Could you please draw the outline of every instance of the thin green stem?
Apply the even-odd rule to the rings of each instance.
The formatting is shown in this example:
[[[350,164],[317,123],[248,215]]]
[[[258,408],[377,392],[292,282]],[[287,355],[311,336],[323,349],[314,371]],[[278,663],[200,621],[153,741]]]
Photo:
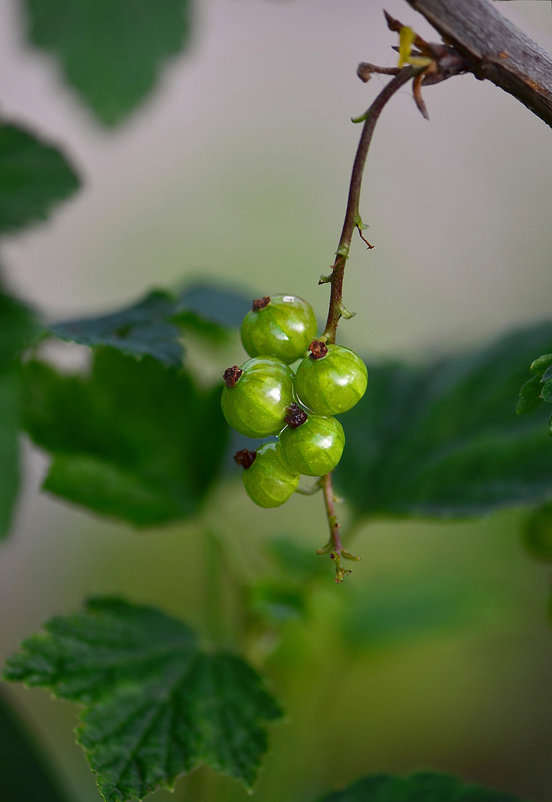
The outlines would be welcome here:
[[[346,569],[342,567],[341,562],[343,558],[357,561],[361,558],[344,549],[340,534],[340,524],[335,509],[335,498],[333,487],[332,474],[329,473],[319,479],[323,492],[324,502],[330,533],[330,537],[326,545],[317,551],[318,554],[328,554],[335,564],[335,579],[336,583],[341,583],[346,575],[352,572],[350,569]]]
[[[354,231],[358,224],[359,216],[358,212],[363,173],[368,151],[377,120],[386,104],[395,93],[417,73],[412,66],[406,66],[397,73],[378,95],[362,118],[364,123],[353,165],[343,226],[336,254],[336,259],[330,276],[324,278],[331,286],[328,315],[323,337],[328,343],[335,343],[337,327],[342,314],[343,304],[343,281],[345,268]]]

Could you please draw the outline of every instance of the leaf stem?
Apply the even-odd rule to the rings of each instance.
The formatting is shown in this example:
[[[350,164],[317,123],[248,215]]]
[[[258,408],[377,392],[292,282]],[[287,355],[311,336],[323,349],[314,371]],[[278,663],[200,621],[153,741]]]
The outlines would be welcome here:
[[[376,123],[382,110],[393,95],[416,74],[416,70],[410,65],[401,69],[384,88],[375,99],[365,114],[360,118],[364,123],[353,165],[343,227],[330,277],[324,277],[331,286],[328,315],[323,337],[326,342],[335,343],[337,327],[342,314],[343,281],[345,268],[354,231],[357,226],[359,203],[363,173],[369,147]]]

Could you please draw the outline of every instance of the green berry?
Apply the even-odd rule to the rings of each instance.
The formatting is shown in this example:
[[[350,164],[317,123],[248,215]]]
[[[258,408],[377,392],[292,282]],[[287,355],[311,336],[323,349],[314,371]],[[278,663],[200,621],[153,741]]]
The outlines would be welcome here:
[[[312,476],[322,476],[333,470],[339,462],[343,451],[345,439],[343,428],[337,419],[309,413],[305,421],[294,426],[292,418],[290,424],[280,433],[280,440],[284,462],[292,469],[301,474]]]
[[[223,414],[229,425],[242,434],[255,438],[265,437],[277,434],[285,425],[286,408],[293,401],[293,372],[287,364],[276,358],[261,357],[250,359],[239,368],[235,366],[226,370],[224,376],[226,385],[223,389],[221,403]]]
[[[333,344],[328,345],[315,339],[309,347],[311,354],[302,361],[297,369],[295,380],[295,390],[299,398],[304,405],[318,414],[333,415],[348,411],[363,397],[367,386],[367,372],[365,364],[355,352],[345,347]]]
[[[299,480],[299,474],[291,472],[282,460],[280,443],[271,442],[263,445],[255,452],[245,451],[237,452],[234,459],[245,468],[242,477],[246,491],[250,497],[257,505],[267,508],[280,506],[288,500],[296,490]]]
[[[291,363],[303,356],[310,342],[316,334],[317,324],[314,312],[310,304],[297,296],[283,295],[275,295],[254,300],[252,309],[244,318],[241,328],[242,345],[250,356],[273,355],[287,363]]]

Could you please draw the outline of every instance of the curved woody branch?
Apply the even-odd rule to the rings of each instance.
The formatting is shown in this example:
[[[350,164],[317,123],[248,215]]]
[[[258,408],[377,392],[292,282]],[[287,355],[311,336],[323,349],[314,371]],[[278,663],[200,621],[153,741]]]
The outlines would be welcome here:
[[[503,17],[493,4],[484,0],[407,0],[410,6],[423,15],[441,35],[446,43],[453,46],[464,58],[469,71],[479,79],[487,79],[516,98],[546,123],[552,127],[552,56],[532,40],[512,23]]]

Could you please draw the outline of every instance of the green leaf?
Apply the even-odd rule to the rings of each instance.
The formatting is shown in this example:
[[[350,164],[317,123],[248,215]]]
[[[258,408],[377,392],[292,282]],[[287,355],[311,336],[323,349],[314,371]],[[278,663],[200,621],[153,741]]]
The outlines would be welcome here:
[[[552,503],[543,505],[534,511],[533,511],[525,523],[522,533],[524,543],[529,552],[536,558],[545,562],[552,562]]]
[[[37,746],[2,694],[0,694],[0,771],[1,783],[0,798],[6,802],[14,800],[40,800],[40,802],[68,802],[68,797],[63,793],[52,775],[50,762]]]
[[[231,327],[237,327],[249,308],[249,303],[242,294],[217,289],[208,285],[198,285],[177,293],[160,290],[154,290],[138,301],[112,313],[60,322],[49,327],[47,333],[66,341],[91,347],[110,346],[126,354],[138,357],[148,355],[165,364],[177,367],[182,364],[184,352],[181,342],[182,330],[190,331],[200,336],[216,342],[226,338]]]
[[[168,58],[178,53],[188,41],[190,30],[191,0],[119,0],[115,3],[108,0],[26,0],[29,39],[37,46],[51,52],[60,62],[66,78],[90,107],[99,121],[105,125],[117,125],[151,92]]]
[[[79,178],[60,150],[36,138],[34,134],[20,127],[7,124],[0,124],[0,234],[16,231],[32,223],[45,219],[53,206],[72,195],[80,186]]]
[[[8,532],[18,491],[20,478],[19,457],[19,436],[21,401],[20,364],[19,359],[20,352],[32,336],[34,323],[30,310],[14,299],[0,291],[0,478],[0,538],[5,536]]]
[[[132,605],[119,599],[99,598],[88,601],[83,612],[50,620],[45,626],[45,633],[33,636],[24,643],[21,652],[9,658],[3,678],[49,689],[55,696],[85,705],[78,730],[78,742],[84,747],[90,766],[97,775],[97,784],[106,802],[123,802],[142,798],[158,787],[172,788],[179,774],[203,764],[242,780],[248,788],[253,785],[267,742],[264,722],[276,719],[282,714],[277,703],[264,687],[260,676],[244,661],[232,655],[201,652],[194,634],[185,624],[155,609]]]
[[[552,495],[552,451],[540,415],[522,419],[514,414],[515,399],[528,363],[535,352],[550,346],[552,339],[552,325],[541,325],[510,334],[474,353],[435,362],[421,368],[408,367],[394,363],[368,366],[369,381],[366,396],[342,419],[348,444],[335,475],[339,486],[359,513],[387,515],[460,516],[478,515],[503,506],[541,503]]]
[[[521,802],[520,799],[509,794],[466,783],[452,776],[428,772],[419,772],[406,777],[399,777],[382,774],[363,777],[344,790],[320,797],[319,802]]]
[[[44,487],[63,498],[85,506],[99,513],[122,519],[140,527],[186,518],[195,513],[217,475],[226,445],[228,430],[220,410],[220,387],[200,391],[189,376],[147,357],[139,361],[108,348],[95,350],[90,376],[64,375],[45,363],[33,361],[25,366],[25,425],[36,443],[52,453],[54,460]]]
[[[110,346],[117,349],[122,353],[139,357],[148,355],[167,365],[181,366],[183,357],[183,348],[180,342],[180,330],[171,320],[175,313],[176,298],[167,292],[154,290],[137,302],[118,311],[100,316],[76,319],[58,323],[50,327],[49,332],[58,338],[91,347]]]

